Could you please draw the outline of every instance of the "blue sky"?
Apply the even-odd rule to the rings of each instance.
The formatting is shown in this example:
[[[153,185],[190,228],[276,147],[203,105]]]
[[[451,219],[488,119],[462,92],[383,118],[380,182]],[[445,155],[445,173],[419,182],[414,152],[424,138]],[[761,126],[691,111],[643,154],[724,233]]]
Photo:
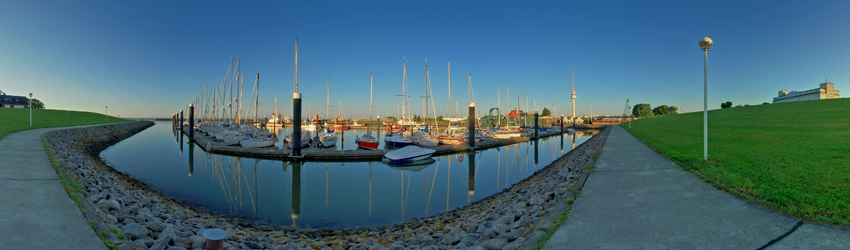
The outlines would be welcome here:
[[[221,83],[233,55],[242,61],[246,89],[244,99],[248,101],[256,74],[260,72],[261,114],[271,114],[276,96],[282,113],[291,114],[295,37],[299,39],[299,89],[306,105],[311,100],[313,112],[325,112],[327,80],[330,76],[332,115],[342,109],[344,116],[368,116],[369,72],[374,72],[375,115],[395,117],[400,100],[403,59],[407,59],[408,80],[414,113],[422,114],[426,58],[439,116],[447,113],[447,61],[452,63],[452,100],[465,109],[467,73],[471,74],[478,109],[497,107],[497,86],[501,87],[501,107],[506,108],[505,86],[509,88],[512,108],[516,106],[517,90],[523,102],[551,108],[554,101],[558,115],[569,110],[570,72],[575,67],[578,114],[594,114],[620,114],[628,97],[630,104],[673,105],[690,112],[702,110],[703,54],[696,42],[707,35],[716,43],[709,53],[709,109],[716,109],[725,100],[738,104],[769,103],[779,90],[811,90],[827,78],[846,96],[850,95],[850,27],[850,1],[691,1],[418,1],[251,1],[247,2],[167,1],[8,1],[0,2],[0,89],[15,96],[32,92],[50,108],[101,112],[108,104],[110,113],[126,117],[168,116],[184,107],[206,86]]]

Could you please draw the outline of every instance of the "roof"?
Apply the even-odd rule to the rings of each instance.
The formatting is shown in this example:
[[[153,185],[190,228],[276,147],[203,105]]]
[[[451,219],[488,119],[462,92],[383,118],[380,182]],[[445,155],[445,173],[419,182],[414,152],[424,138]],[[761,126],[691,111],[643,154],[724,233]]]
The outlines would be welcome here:
[[[4,95],[0,95],[0,103],[7,104],[16,104],[27,105],[29,100],[27,97],[21,96]]]

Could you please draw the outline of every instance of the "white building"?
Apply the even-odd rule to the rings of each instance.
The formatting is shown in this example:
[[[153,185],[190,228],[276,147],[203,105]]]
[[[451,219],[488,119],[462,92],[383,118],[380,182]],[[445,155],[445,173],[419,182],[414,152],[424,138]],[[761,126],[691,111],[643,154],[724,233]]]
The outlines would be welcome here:
[[[778,92],[778,97],[773,97],[773,103],[792,102],[797,101],[814,100],[827,99],[840,98],[839,91],[834,89],[834,84],[827,82],[820,84],[819,88],[802,91],[794,91],[782,90]]]

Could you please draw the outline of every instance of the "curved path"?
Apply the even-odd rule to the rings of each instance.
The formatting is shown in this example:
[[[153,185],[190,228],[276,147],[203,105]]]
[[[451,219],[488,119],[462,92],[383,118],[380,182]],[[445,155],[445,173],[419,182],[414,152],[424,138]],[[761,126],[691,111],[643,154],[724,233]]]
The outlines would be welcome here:
[[[50,164],[42,139],[43,134],[50,131],[71,128],[103,125],[103,124],[82,126],[35,129],[12,133],[0,138],[0,249],[106,249],[84,217],[63,188],[57,174]]]
[[[545,249],[850,249],[850,229],[801,222],[796,219],[764,208],[758,205],[716,189],[653,150],[619,126],[614,126],[610,133],[592,172],[586,181],[567,220],[545,245]]]

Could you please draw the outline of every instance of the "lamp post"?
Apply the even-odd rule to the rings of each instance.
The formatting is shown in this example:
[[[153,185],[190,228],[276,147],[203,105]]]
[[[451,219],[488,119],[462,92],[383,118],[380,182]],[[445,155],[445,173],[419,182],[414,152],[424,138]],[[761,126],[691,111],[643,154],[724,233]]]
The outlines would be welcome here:
[[[108,123],[108,106],[105,106],[106,111],[105,116],[105,122]]]
[[[713,46],[713,42],[709,37],[704,37],[698,42],[699,48],[703,50],[705,54],[704,59],[704,160],[707,160],[707,51]]]
[[[29,93],[29,101],[30,117],[30,127],[32,127],[32,93]]]

